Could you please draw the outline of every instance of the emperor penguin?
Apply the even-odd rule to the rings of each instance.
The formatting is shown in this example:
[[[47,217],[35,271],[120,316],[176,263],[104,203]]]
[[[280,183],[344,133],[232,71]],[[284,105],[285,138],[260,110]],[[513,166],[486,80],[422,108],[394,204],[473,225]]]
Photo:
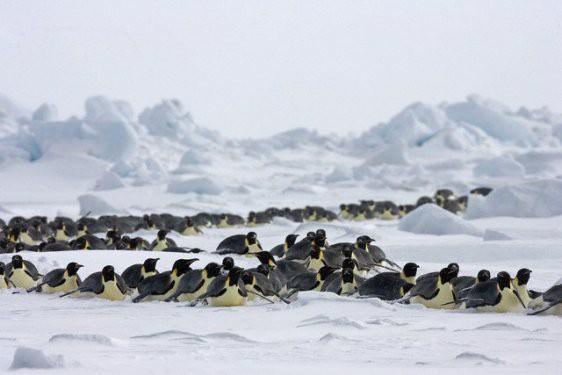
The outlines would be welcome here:
[[[69,231],[66,225],[63,221],[58,221],[56,222],[55,233],[55,239],[58,241],[67,241],[69,240],[71,236]]]
[[[151,244],[147,241],[141,237],[133,237],[126,241],[127,245],[128,250],[150,250]],[[124,240],[128,236],[123,236]]]
[[[405,204],[403,205],[399,205],[398,208],[399,212],[398,214],[399,218],[401,218],[405,216],[415,209],[415,206],[411,204]]]
[[[5,271],[6,265],[2,262],[0,262],[0,290],[3,289],[8,289],[9,287],[6,276],[5,275]]]
[[[232,253],[237,254],[254,254],[263,251],[261,244],[257,238],[257,234],[254,232],[249,232],[245,235],[242,234],[230,236],[221,241],[217,247],[216,253],[221,254],[228,254]]]
[[[16,288],[22,288],[26,289],[33,288],[42,275],[40,275],[35,266],[30,262],[25,260],[19,255],[14,255],[12,258],[12,262],[7,264],[6,267],[5,274],[9,284]]]
[[[194,223],[193,219],[190,217],[186,216],[183,221],[176,230],[181,234],[185,236],[192,236],[201,234],[202,232]]]
[[[176,242],[171,239],[166,237],[169,232],[169,231],[165,230],[161,229],[163,230],[159,230],[157,234],[157,238],[154,240],[150,246],[150,250],[155,251],[161,251],[171,247],[177,247]]]
[[[231,257],[224,257],[222,261],[221,269],[221,273],[228,274],[229,271],[235,267],[234,259]]]
[[[434,200],[431,198],[427,196],[423,196],[419,198],[416,203],[416,208],[421,206],[425,204],[432,203],[434,203]]]
[[[296,261],[283,259],[275,260],[271,254],[265,251],[255,254],[261,264],[269,268],[270,272],[268,277],[270,278],[275,285],[278,285],[278,292],[285,288],[288,281],[295,276],[301,274],[308,272],[306,266]]]
[[[298,236],[298,234],[290,234],[286,236],[284,243],[276,246],[272,249],[270,251],[271,255],[276,256],[280,258],[284,257],[284,256],[288,249],[292,247],[295,243]]]
[[[536,298],[531,304],[531,308],[528,313],[530,315],[535,315],[545,313],[556,315],[562,315],[562,284],[558,284],[553,286],[546,291],[541,295]]]
[[[148,277],[158,274],[158,272],[156,269],[156,265],[159,259],[160,258],[148,258],[141,264],[135,264],[128,267],[123,271],[121,275],[125,282],[128,288],[136,289],[140,282]]]
[[[193,259],[179,259],[175,261],[171,271],[164,272],[148,277],[140,282],[137,287],[138,295],[133,300],[134,303],[140,302],[144,300],[156,301],[163,301],[167,299],[175,293],[178,287],[180,279],[186,273],[191,270],[190,265],[199,260],[195,258]]]
[[[77,224],[76,229],[77,231],[76,236],[79,237],[84,236],[82,235],[90,234],[90,233],[86,224],[81,222]]]
[[[469,291],[466,297],[462,300],[461,309],[466,309],[475,308],[481,311],[490,311],[503,313],[508,312],[519,311],[526,308],[517,291],[513,286],[512,280],[510,276],[507,272],[503,271],[498,273],[496,278],[484,282],[476,283]]]
[[[341,218],[347,220],[350,218],[350,214],[349,212],[346,204],[340,204],[340,212],[339,214]]]
[[[217,276],[221,275],[221,266],[214,262],[209,262],[203,269],[191,270],[181,277],[179,284],[175,292],[166,299],[167,302],[172,301],[177,301],[181,302],[186,301],[191,301],[195,300],[206,293],[208,287]]]
[[[354,294],[357,292],[358,284],[354,273],[355,263],[350,259],[345,259],[343,262],[341,271],[331,273],[326,279],[321,288],[321,292],[331,292],[340,295],[349,296]]]
[[[490,280],[491,276],[489,271],[485,269],[478,271],[476,278],[469,276],[464,276],[456,277],[451,280],[451,283],[453,287],[453,292],[455,296],[456,301],[463,300],[467,295],[473,285]]]
[[[40,293],[49,293],[49,294],[62,292],[65,293],[79,288],[82,282],[78,274],[79,269],[83,267],[83,266],[75,262],[71,262],[64,268],[54,269],[43,276],[36,286],[26,290],[29,292],[36,291]]]
[[[106,250],[107,248],[104,240],[93,235],[89,234],[85,234],[81,236],[70,242],[70,246],[76,250]]]
[[[337,269],[327,266],[325,266],[316,272],[308,272],[296,275],[288,281],[287,288],[289,291],[286,296],[287,298],[299,291],[320,291],[327,277]]]
[[[110,265],[106,265],[101,272],[95,272],[86,278],[77,289],[66,293],[59,297],[63,297],[77,293],[81,296],[92,296],[112,301],[120,301],[124,299],[126,294],[128,294],[128,289],[124,281],[120,275],[115,272],[114,267]]]
[[[194,306],[203,300],[207,300],[211,306],[218,307],[228,307],[246,305],[248,293],[243,285],[242,275],[245,274],[243,269],[239,267],[234,267],[225,275],[219,275],[210,283],[205,293],[197,299],[191,302],[190,306]]]
[[[288,260],[305,261],[310,254],[312,246],[312,244],[315,240],[316,236],[315,232],[307,232],[306,237],[297,242],[292,246],[288,248],[285,254],[285,259]]]
[[[453,309],[455,300],[452,286],[450,282],[453,277],[458,273],[458,269],[447,267],[442,269],[436,275],[433,273],[429,275],[425,276],[424,275],[416,280],[416,284],[410,290],[402,299],[409,300],[414,303],[419,303],[429,308],[444,309]]]
[[[367,297],[375,297],[384,300],[397,300],[403,297],[416,283],[416,277],[418,265],[410,262],[405,264],[401,272],[383,272],[368,279],[360,285],[358,289],[359,295]]]
[[[528,307],[532,299],[532,298],[527,287],[528,282],[529,282],[532,271],[526,268],[523,268],[517,271],[516,277],[513,280],[513,287],[518,293],[525,306]]]
[[[435,192],[434,197],[435,201],[439,206],[443,207],[446,201],[456,199],[455,195],[452,190],[448,189],[440,189]]]

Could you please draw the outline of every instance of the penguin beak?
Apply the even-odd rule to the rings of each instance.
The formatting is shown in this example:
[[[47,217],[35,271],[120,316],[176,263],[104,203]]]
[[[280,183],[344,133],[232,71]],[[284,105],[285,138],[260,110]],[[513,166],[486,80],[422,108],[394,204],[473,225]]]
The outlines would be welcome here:
[[[85,266],[82,265],[80,264],[77,264],[76,267],[76,269],[79,269]]]

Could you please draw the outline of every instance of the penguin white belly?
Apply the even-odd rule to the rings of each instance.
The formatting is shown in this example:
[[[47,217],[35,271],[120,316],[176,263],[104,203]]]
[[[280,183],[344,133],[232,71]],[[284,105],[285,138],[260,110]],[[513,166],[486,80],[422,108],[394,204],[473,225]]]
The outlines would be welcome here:
[[[100,298],[106,299],[112,301],[119,301],[123,300],[125,296],[121,291],[117,285],[117,283],[115,280],[113,280],[104,283],[104,290],[101,294],[97,295]]]
[[[308,266],[308,269],[313,269],[311,270],[317,271],[321,269],[324,265],[324,264],[321,259],[311,258],[311,260]]]
[[[495,311],[500,313],[509,312],[520,311],[524,309],[518,299],[513,292],[513,291],[508,288],[504,288],[501,292],[502,297],[500,302],[495,307]]]
[[[54,293],[65,292],[63,293],[69,292],[78,288],[77,278],[75,276],[71,277],[66,277],[65,282],[62,284],[56,287],[50,287],[50,286],[46,284],[42,286],[41,287],[41,292],[46,293]]]
[[[30,235],[27,233],[21,233],[19,239],[19,241],[25,244],[30,245],[35,245],[36,243],[36,241],[32,239]]]
[[[69,238],[65,233],[63,230],[57,230],[55,234],[55,237],[56,241],[67,241]]]
[[[181,234],[185,236],[192,236],[197,235],[199,234],[196,229],[196,228],[192,226],[190,227],[186,227]]]
[[[454,309],[455,305],[449,303],[454,300],[451,285],[448,283],[439,287],[439,292],[433,299],[427,300],[419,296],[414,297],[412,300],[413,302],[422,304],[428,308],[439,309]]]
[[[17,288],[23,288],[28,289],[33,287],[36,285],[36,281],[35,281],[21,268],[17,268],[19,269],[14,269],[11,277],[10,278],[11,283]]]
[[[354,294],[356,290],[356,286],[354,282],[352,283],[343,283],[342,286],[341,295],[350,295]]]
[[[4,275],[0,275],[0,289],[8,289],[8,284],[6,282]]]
[[[167,248],[168,247],[166,241],[157,241],[157,243],[153,249],[151,250],[154,251],[161,251]]]
[[[258,253],[262,251],[257,243],[249,245],[248,246],[248,254],[253,254]]]
[[[218,228],[226,228],[230,227],[230,226],[226,220],[221,220],[217,225]]]
[[[357,215],[352,219],[355,221],[362,221],[366,220],[366,216],[363,214],[359,214]]]
[[[227,307],[244,305],[246,302],[246,298],[242,296],[238,293],[238,288],[236,284],[232,286],[228,286],[225,293],[218,297],[209,298],[210,305],[216,307]]]
[[[319,219],[316,221],[319,223],[327,223],[328,221],[327,217],[323,217]]]
[[[385,220],[393,220],[395,217],[390,211],[386,210],[380,215],[380,219]]]
[[[340,214],[340,215],[342,218],[347,220],[350,217],[349,212],[345,211],[342,211]]]

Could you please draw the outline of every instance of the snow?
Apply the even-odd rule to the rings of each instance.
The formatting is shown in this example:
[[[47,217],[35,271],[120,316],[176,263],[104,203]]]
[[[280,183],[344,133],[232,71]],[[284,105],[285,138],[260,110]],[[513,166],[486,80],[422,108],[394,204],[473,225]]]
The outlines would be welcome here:
[[[470,197],[466,215],[467,218],[475,218],[505,216],[518,217],[549,217],[558,215],[562,215],[562,180],[539,180],[519,184],[502,186],[494,190],[487,197]]]
[[[466,214],[457,216],[434,205],[422,206],[400,220],[336,221],[329,223],[295,223],[278,217],[271,224],[253,227],[266,250],[282,242],[287,234],[326,228],[329,242],[353,241],[361,234],[371,235],[391,259],[401,264],[412,261],[421,265],[420,273],[435,271],[452,261],[460,263],[462,275],[474,275],[482,268],[514,274],[521,266],[533,269],[530,288],[544,291],[562,277],[562,162],[560,116],[545,109],[512,110],[491,100],[471,97],[457,103],[428,104],[414,103],[389,120],[357,136],[337,137],[302,128],[264,139],[231,140],[205,128],[175,99],[165,100],[137,113],[126,101],[94,96],[85,102],[85,114],[61,120],[52,104],[43,105],[34,112],[23,110],[0,96],[0,159],[1,217],[44,215],[78,217],[82,215],[166,213],[183,216],[202,212],[242,214],[271,207],[302,207],[315,204],[337,212],[339,204],[356,202],[362,199],[391,200],[398,204],[415,203],[420,196],[432,196],[436,188],[452,188],[459,197],[479,185],[495,188],[488,197],[470,196]],[[463,373],[481,371],[488,373],[556,373],[562,364],[560,353],[562,322],[559,317],[434,311],[415,305],[390,304],[376,299],[359,299],[313,292],[301,294],[292,305],[254,303],[237,308],[187,307],[182,304],[114,302],[0,291],[1,332],[0,371],[11,368],[56,365],[48,372],[142,372],[155,367],[161,372],[177,372],[179,362],[195,374],[226,372],[311,373],[372,372],[374,367],[382,371],[432,373],[443,369]],[[146,252],[104,251],[77,251],[50,253],[21,253],[43,273],[76,260],[83,265],[82,278],[110,263],[119,271],[152,255]],[[179,245],[212,250],[225,236],[248,232],[248,227],[204,228],[204,235],[189,237],[169,234]],[[166,271],[181,254],[161,253],[158,268]],[[209,252],[197,254],[197,268],[221,258]],[[245,268],[257,265],[254,258],[236,257],[236,262]],[[143,230],[135,234],[152,241],[157,233]],[[10,254],[0,254],[0,261],[9,262]]]
[[[64,367],[64,358],[61,356],[53,356],[45,354],[43,351],[25,347],[18,347],[15,352],[11,366],[9,368],[10,370],[29,369],[51,369]]]
[[[483,232],[467,221],[456,215],[434,204],[426,204],[419,207],[401,219],[398,228],[403,231],[420,234],[446,235],[461,234],[476,236],[482,236]]]

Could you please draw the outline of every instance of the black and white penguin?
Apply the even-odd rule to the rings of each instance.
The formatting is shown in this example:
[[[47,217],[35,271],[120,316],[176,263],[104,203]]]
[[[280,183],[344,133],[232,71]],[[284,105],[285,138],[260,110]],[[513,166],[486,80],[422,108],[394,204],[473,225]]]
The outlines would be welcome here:
[[[191,270],[190,265],[199,260],[195,258],[196,259],[179,259],[174,262],[172,269],[173,270],[160,273],[146,278],[137,285],[138,295],[133,300],[134,303],[145,301],[163,301],[171,297],[176,291],[178,287],[180,279],[184,274]]]
[[[477,283],[484,282],[490,280],[491,276],[488,270],[483,269],[478,272],[476,278],[471,276],[464,276],[456,277],[451,280],[451,283],[453,287],[453,291],[456,301],[463,300],[467,295],[471,287]]]
[[[156,265],[159,259],[160,258],[148,258],[141,264],[135,264],[128,267],[123,271],[121,275],[125,282],[128,288],[136,289],[139,283],[146,278],[158,274],[158,272],[156,269]]]
[[[153,251],[160,251],[173,247],[177,247],[175,241],[169,238],[167,238],[167,234],[170,232],[166,230],[161,229],[163,230],[159,230],[157,234],[157,238],[151,243],[150,250]]]
[[[263,250],[255,232],[250,232],[245,235],[242,234],[230,236],[221,241],[217,247],[216,253],[221,254],[254,254]]]
[[[455,300],[452,286],[450,282],[458,273],[458,268],[450,267],[444,267],[440,272],[423,275],[417,278],[416,283],[404,297],[402,300],[410,301],[414,303],[419,303],[429,308],[444,309],[453,309]]]
[[[287,235],[283,244],[280,244],[271,249],[270,252],[272,255],[281,258],[284,256],[288,249],[292,247],[295,243],[298,236],[298,234],[291,234]]]
[[[545,313],[555,315],[562,315],[562,284],[558,284],[553,286],[532,301],[528,315],[534,315]]]
[[[287,284],[287,288],[289,292],[286,295],[287,298],[299,291],[320,291],[322,287],[324,282],[328,276],[337,269],[327,266],[325,266],[316,272],[307,271],[307,272],[297,275],[290,279]]]
[[[396,300],[402,298],[416,283],[416,276],[419,266],[414,263],[408,263],[404,265],[402,272],[383,272],[368,279],[360,285],[358,289],[359,295],[369,297],[375,297],[384,300]]]
[[[104,240],[95,236],[91,234],[85,234],[68,243],[72,249],[77,250],[106,250],[107,248],[106,244]]]
[[[469,291],[467,295],[462,301],[461,309],[466,309],[475,308],[481,311],[490,311],[503,313],[508,312],[519,311],[526,308],[525,304],[521,299],[518,292],[514,289],[511,277],[507,272],[503,271],[498,273],[496,278],[483,282],[475,284]]]
[[[204,294],[189,305],[194,306],[201,301],[206,299],[212,307],[228,307],[245,305],[247,301],[248,293],[244,285],[247,282],[251,282],[251,275],[239,267],[233,267],[228,273],[227,275],[219,275],[211,282]]]
[[[401,218],[405,216],[416,208],[415,205],[409,204],[398,205],[399,214],[399,218]]]
[[[54,269],[43,276],[36,286],[27,290],[29,292],[36,291],[42,293],[51,293],[68,292],[79,288],[82,282],[78,274],[79,269],[83,267],[83,266],[75,262],[71,262],[64,268]]]
[[[116,273],[113,266],[108,265],[103,268],[101,272],[96,272],[88,276],[81,284],[79,288],[61,295],[63,297],[77,293],[81,296],[91,296],[113,301],[119,301],[123,300],[128,292],[128,289],[122,277]]]
[[[523,268],[518,271],[513,281],[513,287],[518,293],[525,306],[528,307],[532,299],[532,298],[527,287],[528,282],[529,282],[532,271],[526,268]]]
[[[14,255],[11,262],[6,265],[5,276],[8,282],[8,284],[16,288],[20,288],[29,289],[35,287],[37,282],[42,275],[40,275],[36,267],[29,261],[25,260],[19,255]]]
[[[198,235],[202,233],[198,226],[196,226],[192,218],[187,216],[180,223],[176,228],[176,231],[181,234],[185,236],[191,236]]]
[[[213,281],[217,277],[221,275],[221,266],[214,262],[210,262],[203,269],[191,270],[181,277],[179,284],[174,293],[166,299],[167,302],[172,301],[193,301],[197,299],[207,292],[207,288]]]

